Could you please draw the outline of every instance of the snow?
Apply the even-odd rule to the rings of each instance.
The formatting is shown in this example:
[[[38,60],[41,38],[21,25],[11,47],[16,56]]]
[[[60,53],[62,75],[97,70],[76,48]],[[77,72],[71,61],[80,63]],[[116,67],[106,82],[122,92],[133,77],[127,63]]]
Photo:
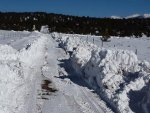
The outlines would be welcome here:
[[[48,47],[47,54],[47,60],[46,66],[50,69],[46,71],[45,70],[44,75],[48,78],[50,78],[54,82],[56,87],[58,90],[58,92],[48,98],[49,100],[45,102],[45,103],[42,108],[43,109],[42,112],[47,113],[50,111],[54,113],[93,113],[99,113],[99,112],[103,113],[104,111],[107,112],[113,112],[108,108],[107,108],[104,102],[92,94],[90,90],[85,87],[85,83],[79,78],[77,77],[73,78],[76,74],[74,70],[72,69],[68,60],[69,56],[65,54],[67,53],[66,52],[60,48],[58,48],[58,43],[55,42],[55,40],[50,40]],[[50,35],[58,41],[56,38],[56,37],[60,38],[58,37],[62,35],[60,35],[56,33]],[[89,96],[93,98],[89,99],[88,98]],[[67,39],[66,36],[65,39]]]
[[[1,70],[0,75],[0,113],[43,113],[49,113],[49,111],[56,113],[68,113],[72,112],[77,113],[91,113],[91,112],[95,113],[112,112],[101,99],[98,98],[97,95],[92,93],[91,90],[86,87],[81,86],[75,83],[69,79],[69,74],[74,75],[73,68],[70,74],[67,70],[66,72],[66,67],[61,66],[62,60],[68,60],[69,56],[65,54],[64,49],[58,48],[58,43],[52,38],[52,34],[46,34],[40,33],[36,31],[32,32],[28,32],[24,31],[23,32],[5,31],[0,31],[0,38],[1,42],[0,49],[0,66]],[[57,92],[50,92],[50,95],[44,95],[48,92],[40,88],[44,80],[49,80],[53,83],[46,87],[51,87],[58,90]],[[83,81],[78,78],[73,79],[81,83],[79,84],[86,85]],[[67,78],[62,79],[60,78],[64,76]],[[90,95],[91,99],[87,99]]]
[[[42,33],[46,33],[44,34],[49,33],[49,29],[47,25],[46,26],[42,26],[40,32]]]
[[[137,55],[139,60],[145,60],[149,62],[150,62],[150,48],[149,44],[150,42],[150,38],[144,35],[140,38],[130,37],[117,37],[111,36],[111,37],[108,42],[103,42],[103,47],[107,49],[116,49],[127,50],[135,52]],[[72,48],[79,44],[85,46],[89,47],[95,45],[99,47],[100,49],[102,46],[102,42],[100,38],[102,37],[100,36],[84,35],[72,34],[74,35],[69,34],[55,33],[52,34],[54,35],[53,38],[55,36],[58,42],[60,42],[60,45],[62,45],[67,42],[65,40],[70,37],[70,39],[67,40],[72,40],[67,44],[72,43],[72,45],[70,46],[67,47],[70,48],[70,50],[74,49]],[[71,46],[74,45],[73,47]],[[65,46],[66,48],[66,45]]]
[[[109,18],[114,19],[122,19],[122,17],[116,16],[112,16]]]
[[[149,44],[150,42],[149,37],[142,36],[144,37],[142,38],[131,38],[133,39],[126,37],[127,38],[121,37],[119,38],[113,37],[109,40],[111,41],[107,43],[107,42],[103,44],[105,48],[109,48],[107,49],[112,48],[116,49],[129,50],[135,52],[137,55],[139,60],[146,60],[150,62],[150,51]]]
[[[138,18],[142,16],[139,14],[134,14],[126,17],[124,18],[128,19],[133,18]]]
[[[136,14],[132,14],[134,15],[130,15],[125,17],[116,16],[112,16],[109,18],[114,19],[121,19],[125,18],[126,19],[139,18],[150,18],[150,14],[142,14],[144,15]]]
[[[120,50],[99,50],[101,51],[92,52],[92,54],[90,60],[89,59],[88,63],[84,64],[85,68],[84,66],[82,73],[84,74],[83,77],[84,78],[88,81],[88,83],[92,85],[94,88],[98,86],[100,89],[104,94],[104,95],[112,101],[117,103],[118,108],[120,112],[125,113],[128,111],[131,111],[129,107],[128,109],[129,104],[127,94],[131,89],[134,90],[139,90],[143,87],[144,87],[146,83],[144,82],[143,77],[147,76],[146,75],[142,77],[137,79],[137,82],[135,79],[133,83],[132,80],[133,79],[130,80],[130,77],[127,76],[133,76],[129,74],[131,73],[135,73],[139,71],[138,62],[136,55],[132,52]],[[116,91],[121,90],[120,86],[122,83],[125,88],[125,89],[119,93]],[[77,62],[78,66],[82,68],[83,62],[79,63],[80,62]],[[128,84],[126,88],[126,84],[129,80],[132,82]],[[123,103],[125,104],[120,104],[120,102]],[[76,57],[75,55],[72,57]],[[137,75],[137,77],[139,76],[141,75]],[[140,74],[142,73],[143,75],[142,71]],[[118,95],[119,97],[116,96]],[[122,97],[123,95],[123,99]],[[117,102],[118,100],[118,104]]]
[[[71,34],[53,33],[47,34],[47,28],[43,27],[40,32],[36,31],[32,32],[22,31],[6,31],[0,30],[0,106],[0,113],[50,113],[48,112],[57,113],[109,113],[113,112],[130,113],[135,112],[131,104],[132,96],[131,92],[143,92],[142,100],[139,100],[140,108],[144,113],[148,113],[149,99],[150,64],[149,38],[144,36],[142,38],[126,37],[111,37],[108,42],[103,42],[103,47],[99,36]],[[41,86],[44,80],[50,81],[47,87],[56,90],[52,92],[46,92]],[[145,86],[147,90],[142,91]]]
[[[144,14],[144,18],[150,18],[150,14]]]
[[[46,43],[46,38],[42,36],[40,38],[36,40],[32,43],[30,48],[27,51],[24,47],[22,50],[18,51],[10,46],[6,45],[0,45],[0,68],[2,69],[0,73],[0,84],[1,88],[0,95],[0,113],[25,113],[29,112],[31,113],[35,113],[36,111],[35,105],[36,103],[34,98],[36,98],[36,93],[34,92],[36,88],[34,88],[34,84],[36,84],[36,80],[38,77],[40,73],[40,66],[43,65],[43,61],[44,47]],[[28,109],[31,107],[32,107],[32,109]]]
[[[126,19],[139,18],[150,18],[150,14],[142,14],[144,15],[136,14],[132,14],[134,15],[130,15],[125,17],[116,16],[112,16],[109,18],[114,19],[121,19],[125,18]]]
[[[142,61],[138,60],[136,54],[132,51],[116,49],[106,49],[97,47],[92,44],[85,42],[86,41],[81,41],[80,37],[75,37],[70,35],[70,37],[68,38],[63,38],[63,36],[59,39],[61,43],[62,41],[61,46],[67,51],[72,51],[71,59],[74,70],[78,73],[78,76],[81,76],[92,88],[96,90],[100,90],[101,96],[115,108],[120,112],[123,113],[129,112],[133,112],[129,106],[130,97],[129,99],[128,96],[129,91],[141,90],[147,84],[150,79],[149,74],[149,68],[150,70],[149,63],[146,61]],[[71,49],[73,48],[77,48],[75,50]],[[87,43],[88,47],[84,44]]]

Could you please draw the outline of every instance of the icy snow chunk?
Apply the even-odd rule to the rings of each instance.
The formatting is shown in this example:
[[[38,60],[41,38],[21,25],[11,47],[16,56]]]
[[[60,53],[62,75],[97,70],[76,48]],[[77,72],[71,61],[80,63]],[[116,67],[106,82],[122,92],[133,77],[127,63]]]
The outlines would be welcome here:
[[[46,26],[42,26],[40,31],[41,33],[45,33],[45,34],[49,33],[49,28],[47,24]]]
[[[7,60],[17,60],[17,53],[18,55],[17,50],[14,49],[10,46],[6,45],[0,45],[0,60],[4,60],[2,61]]]
[[[72,64],[74,65],[72,65],[76,72],[80,75],[82,75],[82,71],[85,65],[89,60],[91,56],[91,52],[86,49],[83,47],[77,47],[77,48],[74,52],[71,58]]]
[[[143,68],[141,69],[150,73],[150,63],[146,61],[143,61],[138,64]]]

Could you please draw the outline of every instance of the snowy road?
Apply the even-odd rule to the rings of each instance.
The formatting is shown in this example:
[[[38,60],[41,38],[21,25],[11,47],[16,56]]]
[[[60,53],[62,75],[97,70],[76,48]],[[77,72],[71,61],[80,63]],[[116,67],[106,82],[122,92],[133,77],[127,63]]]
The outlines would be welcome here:
[[[74,72],[70,65],[72,65],[67,63],[66,63],[69,57],[64,51],[63,49],[59,48],[58,47],[58,43],[50,37],[50,41],[48,47],[46,55],[47,55],[47,63],[46,67],[49,69],[44,73],[44,75],[55,83],[55,87],[58,88],[58,92],[48,97],[49,99],[44,102],[42,110],[42,113],[50,113],[48,112],[55,113],[104,113],[107,111],[109,111],[102,101],[102,100],[99,99],[98,95],[97,95],[93,93],[87,88],[85,83],[79,78],[74,77]]]
[[[112,113],[112,108],[115,112],[116,109],[105,104],[106,94],[102,96],[100,92],[96,93],[93,89],[95,89],[98,85],[102,85],[104,90],[108,88],[103,86],[107,84],[100,84],[102,79],[109,77],[109,71],[111,76],[112,81],[106,80],[110,85],[113,84],[118,87],[110,87],[111,88],[121,88],[116,85],[121,83],[126,83],[126,79],[128,84],[124,91],[130,91],[130,89],[137,90],[141,93],[140,90],[145,84],[149,80],[150,66],[148,62],[139,62],[136,56],[133,52],[120,50],[113,50],[95,51],[95,55],[90,53],[98,47],[90,43],[84,42],[80,39],[83,37],[74,37],[74,35],[64,35],[56,33],[48,34],[43,34],[39,32],[28,32],[0,31],[0,98],[0,113]],[[124,66],[128,69],[130,65],[134,67],[138,66],[139,67],[132,71],[136,74],[141,68],[141,74],[132,80],[132,77],[127,78],[115,79],[115,77],[122,77],[123,72],[120,68],[120,64]],[[149,50],[148,38],[143,39],[133,39],[130,45],[134,42],[139,43],[141,40],[146,46],[141,47],[145,48],[146,53],[144,54],[142,50],[138,49],[140,54],[141,59],[149,58],[148,50]],[[126,94],[120,93],[121,98],[117,97],[116,99],[121,102],[125,100],[126,104],[117,105],[114,107],[125,107],[129,108],[128,101],[129,99]],[[126,44],[130,39],[114,39],[114,42],[106,42],[104,46],[111,47],[118,41],[118,43],[122,43],[122,41],[127,40]],[[145,105],[142,100],[144,111],[148,111],[149,100]],[[116,96],[119,94],[117,92],[111,93],[112,90],[110,89],[108,94]],[[104,70],[99,71],[101,67],[105,67],[106,73],[101,73]],[[70,49],[73,53],[73,55],[71,58],[69,54]],[[126,109],[122,108],[121,113],[126,113]],[[107,97],[108,101],[106,103],[110,105],[109,101],[114,101]],[[103,58],[104,63],[103,65],[99,58]],[[122,48],[126,48],[133,49],[126,46],[121,46]],[[104,76],[100,79],[95,77],[100,77],[104,74]],[[58,47],[62,44],[64,47],[62,48]],[[115,58],[122,60],[115,61]],[[116,64],[116,68],[111,67]],[[115,55],[118,51],[119,56]],[[119,76],[115,76],[117,72]],[[147,96],[143,94],[145,99]],[[104,52],[106,56],[102,54]],[[127,64],[129,65],[124,65],[123,63]],[[112,66],[112,61],[114,61]],[[101,89],[97,91],[102,91]],[[9,33],[9,36],[6,34]],[[55,34],[55,37],[52,36]],[[113,91],[117,91],[116,89]]]

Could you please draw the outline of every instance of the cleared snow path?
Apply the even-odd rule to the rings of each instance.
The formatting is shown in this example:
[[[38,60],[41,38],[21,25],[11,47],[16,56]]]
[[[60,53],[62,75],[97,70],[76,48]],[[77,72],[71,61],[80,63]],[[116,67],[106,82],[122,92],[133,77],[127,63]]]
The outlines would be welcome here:
[[[78,75],[84,79],[100,96],[103,99],[109,104],[114,112],[119,112],[123,113],[132,112],[131,108],[135,110],[134,106],[130,106],[130,101],[133,100],[132,104],[134,104],[135,100],[134,100],[127,94],[131,91],[135,90],[139,90],[147,84],[149,80],[149,63],[146,61],[142,61],[138,60],[138,59],[134,52],[126,50],[112,49],[108,49],[100,48],[97,46],[93,44],[86,41],[82,41],[80,36],[73,37],[75,36],[73,35],[64,35],[56,33],[53,33],[52,35],[59,44],[66,52],[70,54],[70,58],[71,62],[68,66],[65,65],[61,67],[67,67],[71,64],[78,74],[74,75]],[[146,106],[150,106],[146,103],[143,108]],[[60,77],[63,78],[63,79],[68,77]],[[71,79],[69,80],[74,81],[73,77],[72,80]],[[72,71],[70,71],[72,76]]]
[[[112,112],[106,106],[102,100],[94,93],[93,94],[92,90],[88,89],[86,83],[76,76],[73,76],[76,74],[72,68],[70,63],[69,62],[69,56],[67,55],[66,54],[64,50],[60,48],[58,48],[58,43],[51,37],[49,37],[49,43],[47,47],[47,52],[45,57],[46,59],[46,65],[43,66],[43,73],[45,77],[51,80],[54,84],[58,91],[57,92],[52,94],[47,97],[49,99],[43,100],[42,111],[42,113],[88,113],[101,113]]]

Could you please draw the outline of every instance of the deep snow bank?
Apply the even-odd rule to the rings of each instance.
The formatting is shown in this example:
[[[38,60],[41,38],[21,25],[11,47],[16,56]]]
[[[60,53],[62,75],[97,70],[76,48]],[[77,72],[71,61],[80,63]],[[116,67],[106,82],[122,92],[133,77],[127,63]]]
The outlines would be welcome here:
[[[129,106],[129,100],[128,95],[129,91],[134,90],[140,90],[146,85],[149,80],[149,75],[142,66],[139,65],[137,57],[133,52],[120,50],[105,50],[101,49],[103,50],[93,51],[90,59],[86,65],[85,63],[84,71],[84,75],[86,79],[92,86],[100,88],[101,92],[102,92],[106,99],[110,99],[107,101],[111,101],[112,105],[117,107],[115,108],[119,109],[119,111],[124,113],[129,112],[131,112],[131,110]]]
[[[0,70],[1,68],[0,75],[0,113],[35,113],[36,111],[36,79],[40,76],[41,72],[40,67],[43,65],[44,61],[45,47],[47,43],[47,38],[41,35],[40,34],[39,38],[34,41],[30,45],[30,47],[22,49],[23,50],[18,51],[7,45],[0,45]]]
[[[139,61],[136,55],[132,51],[122,50],[117,50],[100,49],[94,45],[80,40],[79,41],[80,37],[73,37],[65,35],[61,35],[55,34],[57,41],[59,41],[61,47],[62,47],[67,51],[72,51],[73,53],[71,57],[71,59],[73,67],[79,75],[80,76],[85,80],[96,90],[100,90],[100,94],[104,99],[104,100],[108,102],[121,113],[133,112],[130,107],[129,105],[130,99],[129,92],[138,90],[139,92],[145,85],[146,87],[148,83],[150,78],[150,65],[148,62],[144,61]],[[147,108],[142,108],[145,109]]]

